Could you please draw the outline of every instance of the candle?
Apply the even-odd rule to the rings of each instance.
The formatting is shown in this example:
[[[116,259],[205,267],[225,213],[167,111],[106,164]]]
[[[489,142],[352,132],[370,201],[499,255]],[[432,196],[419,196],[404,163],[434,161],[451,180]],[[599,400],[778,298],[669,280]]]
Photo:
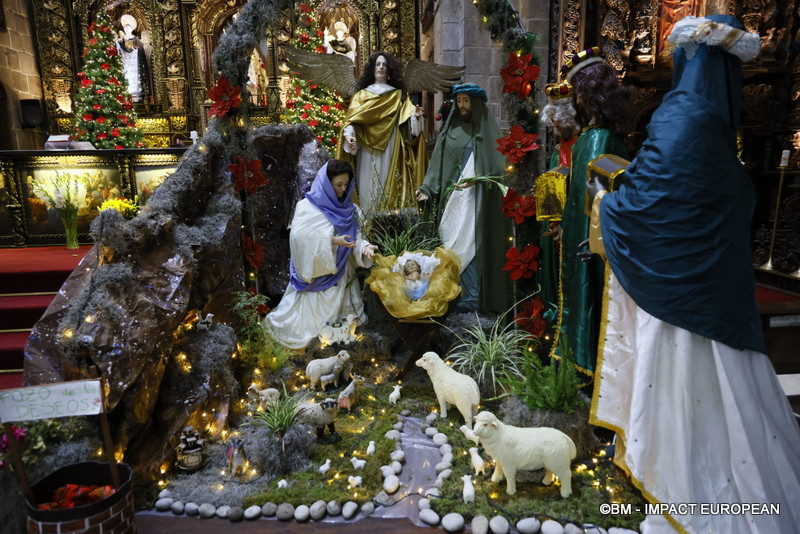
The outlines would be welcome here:
[[[193,129],[190,133],[190,137],[193,142],[197,141],[198,137],[198,132],[194,130]]]
[[[783,150],[779,166],[782,167],[788,167],[789,164],[790,150]]]

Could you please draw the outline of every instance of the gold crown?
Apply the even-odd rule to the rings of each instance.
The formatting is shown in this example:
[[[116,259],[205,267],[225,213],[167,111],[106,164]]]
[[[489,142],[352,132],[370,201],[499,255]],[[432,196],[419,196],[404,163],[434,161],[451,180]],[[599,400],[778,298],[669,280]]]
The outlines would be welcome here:
[[[547,96],[550,101],[556,101],[573,97],[574,91],[572,85],[567,82],[561,82],[559,83],[551,83],[546,85],[544,90]]]
[[[586,67],[592,64],[604,61],[602,50],[596,46],[573,54],[567,58],[561,69],[561,77],[566,79],[569,82],[574,74]]]

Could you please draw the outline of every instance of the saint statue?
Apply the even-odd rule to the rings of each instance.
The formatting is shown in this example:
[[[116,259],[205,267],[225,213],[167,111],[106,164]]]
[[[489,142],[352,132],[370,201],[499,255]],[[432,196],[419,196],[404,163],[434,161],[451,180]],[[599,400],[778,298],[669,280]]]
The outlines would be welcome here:
[[[127,84],[127,88],[134,102],[142,102],[150,93],[150,78],[144,44],[140,38],[134,32],[138,25],[135,17],[129,14],[125,14],[120,17],[122,28],[118,33],[117,48],[122,60],[123,70]]]

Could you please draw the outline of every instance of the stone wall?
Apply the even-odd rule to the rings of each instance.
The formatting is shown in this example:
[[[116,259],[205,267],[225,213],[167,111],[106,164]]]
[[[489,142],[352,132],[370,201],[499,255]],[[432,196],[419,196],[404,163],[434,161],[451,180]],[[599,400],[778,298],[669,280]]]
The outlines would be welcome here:
[[[28,0],[1,0],[0,6],[4,7],[6,30],[0,32],[0,82],[5,90],[7,101],[6,109],[1,110],[0,128],[6,128],[8,136],[7,142],[10,146],[2,147],[9,149],[43,149],[44,133],[40,128],[22,129],[19,99],[42,99],[42,89],[31,26],[32,14]]]

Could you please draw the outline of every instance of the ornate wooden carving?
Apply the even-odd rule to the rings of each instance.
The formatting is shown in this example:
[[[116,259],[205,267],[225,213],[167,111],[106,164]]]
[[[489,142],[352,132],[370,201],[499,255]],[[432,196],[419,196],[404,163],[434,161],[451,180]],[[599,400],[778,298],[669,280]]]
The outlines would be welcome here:
[[[43,2],[33,2],[34,14],[33,28],[39,47],[39,56],[46,110],[51,122],[50,129],[58,132],[57,117],[72,114],[72,102],[71,97],[76,70],[80,66],[76,32],[69,22],[71,14],[67,0],[47,0]]]

